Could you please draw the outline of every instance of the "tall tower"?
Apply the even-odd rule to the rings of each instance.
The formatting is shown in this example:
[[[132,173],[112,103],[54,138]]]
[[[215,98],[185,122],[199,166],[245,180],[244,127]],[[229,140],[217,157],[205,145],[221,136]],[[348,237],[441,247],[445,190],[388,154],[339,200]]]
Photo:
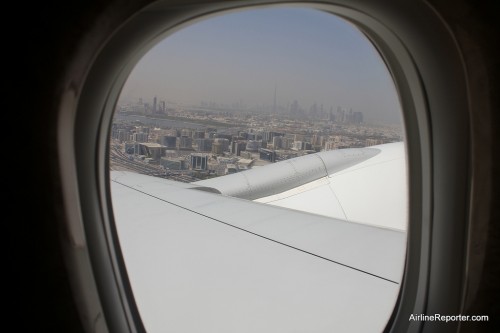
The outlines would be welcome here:
[[[157,113],[157,97],[155,96],[153,100],[153,113]]]
[[[276,106],[277,108],[276,101],[277,85],[278,84],[275,84],[274,95],[273,110],[273,114],[276,114]]]

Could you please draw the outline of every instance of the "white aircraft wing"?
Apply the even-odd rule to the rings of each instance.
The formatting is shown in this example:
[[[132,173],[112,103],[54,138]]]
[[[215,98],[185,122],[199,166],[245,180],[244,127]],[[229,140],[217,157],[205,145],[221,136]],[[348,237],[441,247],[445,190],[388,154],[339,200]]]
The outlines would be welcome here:
[[[403,231],[366,225],[219,194],[220,190],[195,184],[186,184],[125,172],[111,172],[112,203],[120,243],[134,295],[147,332],[323,332],[344,331],[354,332],[383,331],[398,295],[406,247],[406,235]],[[318,180],[306,179],[302,186]],[[276,195],[291,190],[286,190],[269,195]],[[344,170],[361,162],[339,169]]]

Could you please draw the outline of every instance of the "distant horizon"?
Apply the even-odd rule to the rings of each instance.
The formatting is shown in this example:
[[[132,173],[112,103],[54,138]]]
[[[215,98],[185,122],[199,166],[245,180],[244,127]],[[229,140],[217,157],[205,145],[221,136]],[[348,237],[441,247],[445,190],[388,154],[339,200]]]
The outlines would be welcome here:
[[[269,9],[253,9],[219,16],[199,22],[178,31],[156,45],[142,58],[132,72],[123,89],[120,98],[121,103],[133,103],[139,99],[151,103],[154,98],[187,106],[202,106],[203,102],[249,109],[256,108],[273,108],[275,89],[277,108],[283,109],[289,107],[295,100],[306,112],[313,104],[335,113],[338,107],[363,113],[366,121],[401,124],[401,110],[398,97],[391,75],[371,42],[353,25],[334,15],[316,10],[297,8],[273,8]]]
[[[153,96],[151,100],[143,98],[143,97],[127,99],[123,98],[119,100],[117,107],[133,106],[137,106],[141,99],[144,105],[148,103],[151,108],[153,104],[153,98],[157,97],[158,103],[165,100],[158,96]],[[267,116],[273,115],[269,113],[255,112],[251,110],[238,110],[226,105],[218,105],[221,107],[210,108],[212,107],[205,107],[206,111],[223,112],[239,111],[238,113],[252,114],[256,115]],[[394,127],[396,126],[402,129],[402,118],[396,122],[393,122],[386,120],[366,117],[361,124],[380,126],[379,125]],[[191,109],[191,111],[200,110],[204,110],[204,107],[196,104],[190,104],[174,103],[171,100],[166,106],[172,108],[172,104],[180,108],[187,109]],[[139,115],[151,118],[162,115],[162,113],[152,114],[143,113]],[[288,114],[284,113],[278,113],[277,116],[295,119]],[[320,119],[312,119],[310,120],[320,121]],[[342,107],[340,108],[349,110],[350,109]],[[337,109],[334,109],[334,115],[335,113]],[[136,112],[132,112],[132,114],[136,114]]]

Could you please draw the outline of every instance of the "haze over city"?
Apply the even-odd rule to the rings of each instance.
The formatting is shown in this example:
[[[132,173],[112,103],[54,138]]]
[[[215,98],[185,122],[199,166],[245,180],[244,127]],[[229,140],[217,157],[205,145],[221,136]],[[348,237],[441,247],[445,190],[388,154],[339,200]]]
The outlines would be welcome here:
[[[140,98],[150,101],[156,96],[170,103],[188,105],[207,105],[211,103],[248,109],[272,109],[276,92],[276,109],[285,110],[296,101],[302,109],[307,110],[314,104],[335,111],[340,107],[363,113],[366,121],[377,121],[389,123],[400,123],[401,112],[396,90],[388,70],[374,47],[359,30],[339,17],[317,10],[297,8],[272,8],[240,11],[207,19],[179,30],[158,44],[145,55],[133,70],[122,91],[121,102],[134,102]]]

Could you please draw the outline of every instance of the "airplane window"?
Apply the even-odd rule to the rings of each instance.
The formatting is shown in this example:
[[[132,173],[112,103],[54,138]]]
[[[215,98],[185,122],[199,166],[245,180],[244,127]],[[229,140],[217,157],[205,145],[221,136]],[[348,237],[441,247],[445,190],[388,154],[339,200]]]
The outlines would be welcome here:
[[[113,211],[121,248],[138,308],[147,332],[161,332],[167,329],[178,332],[281,332],[382,331],[389,319],[399,293],[405,259],[408,191],[407,187],[405,138],[398,94],[390,73],[374,46],[357,27],[337,16],[317,10],[302,8],[267,8],[234,12],[206,19],[178,30],[152,48],[136,65],[122,89],[111,126],[109,162]]]

